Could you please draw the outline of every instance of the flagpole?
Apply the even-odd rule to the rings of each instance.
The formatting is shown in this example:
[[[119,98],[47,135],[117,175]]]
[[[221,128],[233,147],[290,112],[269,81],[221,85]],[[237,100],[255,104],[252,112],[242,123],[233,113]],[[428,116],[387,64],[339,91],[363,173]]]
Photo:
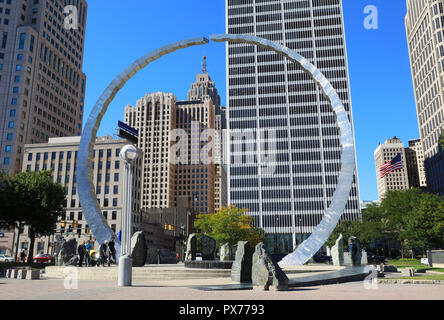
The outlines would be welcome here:
[[[403,179],[404,189],[406,192],[407,188],[406,183],[406,179],[405,175],[406,171],[407,168],[404,168],[404,163],[402,153],[401,154],[401,161],[402,165]]]

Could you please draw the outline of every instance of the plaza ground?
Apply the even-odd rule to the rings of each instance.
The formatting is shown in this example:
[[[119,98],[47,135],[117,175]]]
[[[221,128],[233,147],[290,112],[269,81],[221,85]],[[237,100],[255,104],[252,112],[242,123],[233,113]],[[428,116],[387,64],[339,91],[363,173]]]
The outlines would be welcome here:
[[[206,285],[230,283],[230,280],[225,278],[193,280],[169,280],[142,282],[140,281],[134,282],[132,287],[118,287],[116,281],[78,280],[78,289],[67,290],[64,286],[64,280],[60,279],[34,280],[21,280],[0,278],[0,300],[244,300],[369,300],[444,300],[444,285],[398,284],[378,284],[377,289],[366,289],[362,281],[342,284],[296,288],[291,288],[287,291],[280,292],[266,291],[243,290],[205,291],[189,287],[193,285]]]

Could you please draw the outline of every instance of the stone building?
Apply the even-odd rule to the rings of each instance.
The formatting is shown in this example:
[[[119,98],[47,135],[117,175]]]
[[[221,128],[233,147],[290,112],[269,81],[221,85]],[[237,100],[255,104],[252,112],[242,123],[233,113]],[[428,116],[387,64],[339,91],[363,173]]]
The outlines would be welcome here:
[[[65,137],[63,138],[50,138],[48,143],[25,145],[23,171],[52,170],[53,181],[64,185],[66,194],[65,215],[58,221],[54,236],[38,238],[35,243],[34,254],[42,252],[53,254],[52,244],[55,240],[56,235],[76,238],[78,242],[84,240],[92,240],[93,236],[85,219],[79,202],[76,178],[76,170],[77,152],[81,137]],[[124,166],[119,157],[120,150],[129,143],[124,140],[117,140],[108,136],[97,138],[93,154],[94,158],[93,167],[93,180],[96,191],[96,196],[101,208],[110,228],[117,233],[121,230],[121,222]],[[132,214],[133,232],[140,230],[142,220],[140,212],[140,193],[139,189],[141,172],[141,159],[138,159],[135,168],[134,177],[133,210]],[[27,227],[20,238],[19,249],[27,249],[30,241],[27,235]]]
[[[68,2],[60,0],[5,0],[0,2],[0,38],[2,42],[0,50],[0,169],[12,173],[21,171],[26,144],[48,142],[49,137],[77,136],[81,134],[84,109],[85,85],[86,77],[82,70],[87,9],[87,2],[83,0],[70,1],[76,7],[78,15],[77,28],[65,27],[64,21],[66,17],[64,9]]]
[[[384,144],[380,144],[374,152],[378,189],[379,200],[382,200],[387,191],[392,190],[406,190],[412,188],[425,188],[426,184],[425,179],[423,156],[420,140],[418,139],[409,141],[409,147],[405,148],[404,145],[399,138],[395,137],[394,138],[386,140]],[[396,157],[399,154],[401,154],[402,162],[402,168],[390,173],[383,177],[382,178],[379,169],[381,166]]]

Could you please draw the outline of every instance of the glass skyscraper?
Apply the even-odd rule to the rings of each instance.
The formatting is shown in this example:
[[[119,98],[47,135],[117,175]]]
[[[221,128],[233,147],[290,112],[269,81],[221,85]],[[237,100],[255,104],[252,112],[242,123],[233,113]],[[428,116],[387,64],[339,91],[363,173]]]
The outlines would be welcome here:
[[[227,43],[227,106],[230,137],[229,178],[229,191],[230,203],[248,209],[248,214],[254,217],[256,225],[263,228],[267,235],[267,247],[270,252],[289,252],[306,239],[323,217],[324,211],[329,205],[336,187],[341,161],[340,138],[334,112],[328,101],[314,82],[296,65],[276,53],[247,44]],[[316,66],[329,80],[338,93],[353,125],[342,6],[342,0],[226,0],[226,32],[230,34],[247,34],[272,40],[298,52]],[[357,218],[360,211],[357,172],[355,168],[355,178],[346,208],[342,218],[352,220]],[[270,161],[265,165],[264,159],[273,159],[273,167],[270,171]]]

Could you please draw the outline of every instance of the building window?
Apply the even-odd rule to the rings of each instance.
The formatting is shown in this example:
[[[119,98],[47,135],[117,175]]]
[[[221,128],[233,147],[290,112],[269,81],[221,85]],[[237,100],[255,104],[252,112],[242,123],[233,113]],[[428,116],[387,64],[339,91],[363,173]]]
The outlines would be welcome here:
[[[11,162],[10,161],[9,157],[5,157],[4,160],[4,164],[7,165]]]
[[[30,49],[30,52],[33,52],[34,47],[34,43],[35,39],[33,35],[31,35],[30,47],[29,51]]]
[[[20,34],[19,49],[22,50],[24,49],[24,45],[26,37],[26,33],[22,33]]]

